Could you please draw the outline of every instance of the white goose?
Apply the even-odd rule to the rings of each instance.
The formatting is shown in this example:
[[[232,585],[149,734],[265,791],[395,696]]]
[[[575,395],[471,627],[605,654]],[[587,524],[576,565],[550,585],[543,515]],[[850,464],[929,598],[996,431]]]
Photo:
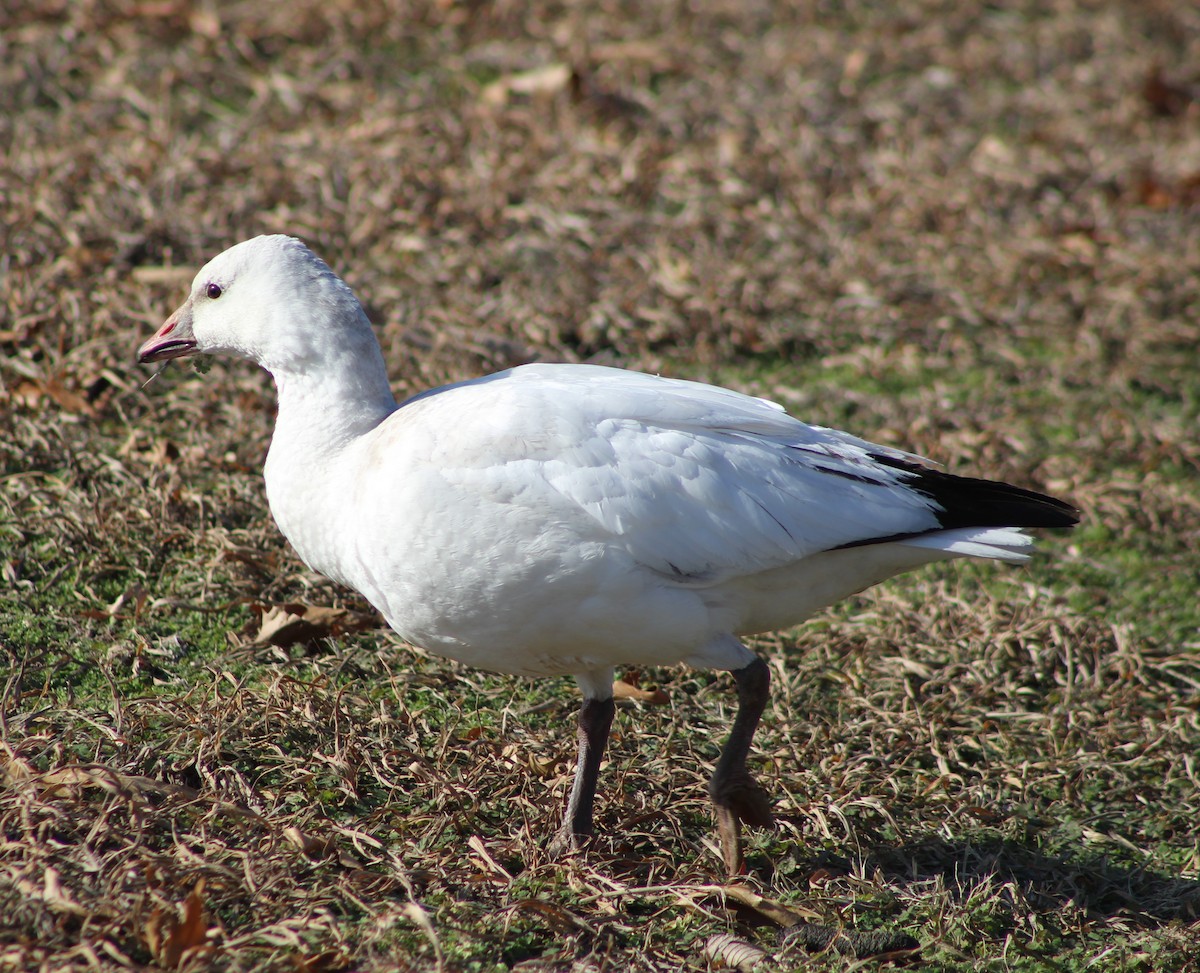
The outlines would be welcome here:
[[[905,570],[957,556],[1023,562],[1033,542],[1021,528],[1072,526],[1078,513],[1061,501],[999,482],[957,477],[929,468],[918,457],[795,420],[773,403],[712,386],[590,365],[531,364],[395,402],[373,330],[350,288],[299,240],[277,235],[246,240],[215,257],[195,277],[188,299],[138,351],[143,364],[203,352],[253,360],[271,373],[278,389],[278,417],[264,472],[268,502],[279,528],[310,567],[362,593],[404,639],[437,654],[485,669],[527,676],[574,675],[582,692],[577,771],[557,843],[572,847],[591,832],[598,771],[614,713],[614,666],[685,664],[732,671],[740,706],[710,784],[725,864],[734,873],[743,865],[739,823],[770,825],[769,802],[746,768],[747,753],[768,696],[769,669],[738,637],[795,625],[826,605]]]

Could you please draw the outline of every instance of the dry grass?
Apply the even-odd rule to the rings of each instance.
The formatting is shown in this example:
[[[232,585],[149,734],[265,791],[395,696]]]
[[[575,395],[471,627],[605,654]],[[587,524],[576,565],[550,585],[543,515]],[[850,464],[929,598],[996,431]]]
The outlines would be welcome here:
[[[718,967],[742,955],[717,934],[748,940],[786,969],[800,947],[776,947],[767,914],[720,887],[703,788],[732,703],[724,677],[684,670],[626,675],[664,688],[667,704],[622,703],[599,811],[604,838],[589,856],[554,863],[544,849],[570,778],[573,689],[494,678],[415,655],[379,630],[281,646],[256,637],[269,605],[365,607],[302,568],[269,523],[259,473],[273,414],[268,379],[239,365],[170,370],[145,389],[131,351],[173,306],[203,259],[258,231],[289,231],[309,240],[369,303],[400,393],[536,357],[611,361],[727,382],[777,397],[800,415],[1075,499],[1088,522],[1027,572],[959,567],[898,580],[761,647],[777,681],[756,757],[778,800],[779,830],[753,838],[749,884],[805,920],[915,935],[923,962],[941,969],[1195,970],[1200,949],[1200,752],[1198,344],[1200,337],[1200,16],[1184,3],[1072,2],[1013,5],[584,4],[295,2],[284,4],[103,1],[0,7],[0,234],[0,412],[3,695],[0,699],[0,968],[673,970]],[[858,961],[829,951],[803,961],[815,969],[854,969]]]

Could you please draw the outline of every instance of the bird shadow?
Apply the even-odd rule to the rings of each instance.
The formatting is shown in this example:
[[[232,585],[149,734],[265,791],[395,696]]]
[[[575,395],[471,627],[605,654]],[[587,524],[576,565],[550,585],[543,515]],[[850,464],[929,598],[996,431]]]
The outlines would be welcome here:
[[[991,834],[951,840],[932,835],[892,847],[877,847],[867,852],[860,870],[879,874],[890,883],[902,886],[940,881],[952,900],[964,902],[977,895],[1005,886],[1012,886],[1029,905],[1038,910],[1078,909],[1095,918],[1119,916],[1149,928],[1177,921],[1190,922],[1200,918],[1200,882],[1120,861],[1082,845],[1058,854],[1050,854],[1013,839]],[[819,856],[815,867],[833,871],[850,871],[851,863],[843,857],[831,854]]]

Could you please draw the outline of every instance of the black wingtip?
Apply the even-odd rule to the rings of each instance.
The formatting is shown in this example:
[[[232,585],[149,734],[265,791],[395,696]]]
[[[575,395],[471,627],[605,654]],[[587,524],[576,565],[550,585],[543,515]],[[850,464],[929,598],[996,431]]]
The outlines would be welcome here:
[[[902,470],[912,476],[906,484],[929,497],[942,509],[936,514],[943,529],[968,527],[1069,528],[1079,523],[1081,513],[1075,506],[1054,497],[999,481],[959,476],[891,457],[875,456],[876,462]]]

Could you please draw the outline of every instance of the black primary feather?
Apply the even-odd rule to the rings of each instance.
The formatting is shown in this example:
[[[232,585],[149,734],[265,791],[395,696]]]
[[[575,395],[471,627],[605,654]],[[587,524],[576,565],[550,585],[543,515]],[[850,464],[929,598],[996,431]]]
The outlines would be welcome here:
[[[940,530],[960,528],[1067,528],[1079,523],[1080,512],[1070,504],[1047,495],[999,481],[955,475],[895,457],[873,454],[871,458],[881,465],[896,469],[908,474],[903,484],[929,498],[940,508],[936,513]],[[909,533],[869,538],[840,545],[847,548],[905,540],[935,531],[921,531]]]
[[[875,455],[874,461],[912,474],[905,484],[934,500],[942,509],[937,515],[942,528],[981,527],[1067,528],[1079,523],[1079,511],[1070,504],[1049,496],[1000,481],[959,476],[903,460]]]

